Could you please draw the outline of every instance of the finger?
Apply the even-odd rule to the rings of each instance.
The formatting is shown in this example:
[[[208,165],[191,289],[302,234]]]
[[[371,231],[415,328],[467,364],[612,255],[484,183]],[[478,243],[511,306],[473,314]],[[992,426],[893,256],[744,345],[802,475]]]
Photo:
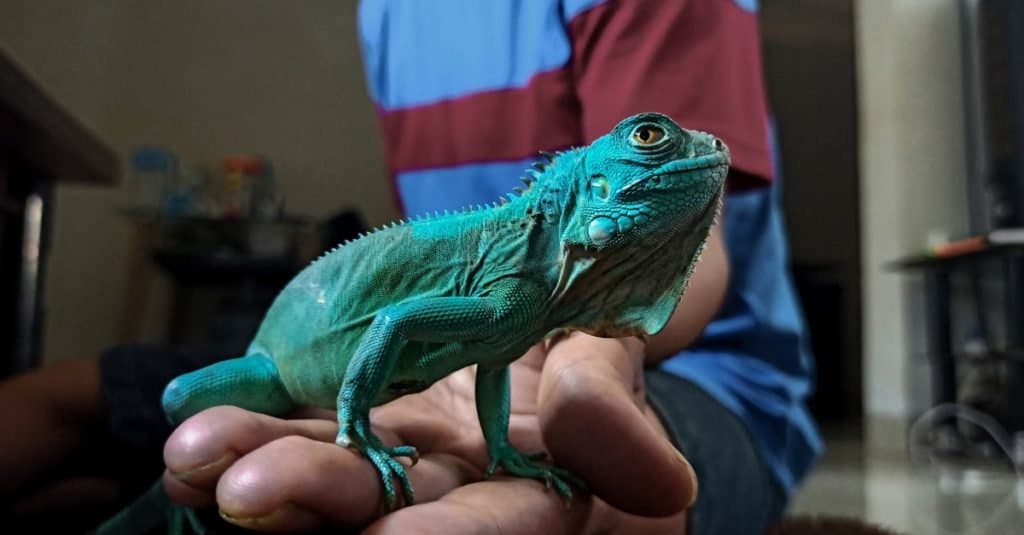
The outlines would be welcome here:
[[[402,509],[380,519],[363,533],[376,535],[418,533],[460,533],[516,535],[579,533],[585,524],[589,513],[589,500],[574,499],[569,509],[556,493],[547,491],[538,482],[515,478],[497,478],[490,480],[471,484],[457,488],[438,500]]]
[[[193,506],[205,506],[213,503],[213,493],[218,479],[225,470],[240,457],[266,443],[285,436],[298,435],[331,443],[337,431],[337,425],[334,421],[317,419],[297,420],[287,420],[248,411],[232,406],[221,406],[206,410],[185,421],[174,431],[165,444],[164,459],[168,469],[163,480],[168,493],[178,503]]]
[[[243,527],[261,530],[295,530],[308,529],[325,524],[350,527],[364,525],[383,513],[383,488],[379,474],[367,460],[353,451],[328,443],[297,436],[291,436],[276,440],[249,453],[232,464],[220,478],[216,493],[218,505],[225,519]],[[462,459],[447,454],[428,454],[421,457],[417,465],[406,468],[419,503],[435,500],[458,486],[480,479],[480,471]]]
[[[642,367],[643,353],[636,340],[602,339],[575,333],[552,347],[541,379],[539,415],[545,445],[558,464],[574,472],[588,483],[590,490],[616,508],[629,513],[646,516],[667,516],[688,507],[696,496],[696,478],[692,468],[653,422],[654,414],[643,411]]]

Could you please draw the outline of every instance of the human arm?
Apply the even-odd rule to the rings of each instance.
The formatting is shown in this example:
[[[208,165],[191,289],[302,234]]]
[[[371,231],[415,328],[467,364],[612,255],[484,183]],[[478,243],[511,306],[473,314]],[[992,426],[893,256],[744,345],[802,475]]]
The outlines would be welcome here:
[[[647,341],[646,352],[646,364],[653,365],[668,357],[673,356],[696,340],[704,329],[714,318],[721,306],[728,288],[730,272],[728,254],[724,245],[722,224],[719,222],[713,227],[708,239],[707,246],[695,269],[690,283],[673,315],[664,329]]]
[[[129,483],[124,474],[139,465],[113,439],[107,426],[109,412],[102,396],[99,360],[95,355],[67,359],[9,377],[0,384],[0,417],[6,427],[0,435],[0,473],[4,474],[0,490],[10,522],[31,526],[41,532],[80,532],[95,524],[117,506]]]
[[[91,484],[81,481],[90,490],[77,494],[75,484],[64,484],[52,474],[54,466],[65,465],[99,436],[97,430],[102,427],[105,408],[100,389],[99,360],[96,356],[70,359],[10,377],[0,383],[0,417],[8,431],[0,434],[0,471],[5,475],[0,481],[0,494],[7,503],[22,501],[36,495],[64,501],[59,494],[73,494],[82,499],[106,494],[108,500],[113,493],[112,489],[103,490],[97,479]]]

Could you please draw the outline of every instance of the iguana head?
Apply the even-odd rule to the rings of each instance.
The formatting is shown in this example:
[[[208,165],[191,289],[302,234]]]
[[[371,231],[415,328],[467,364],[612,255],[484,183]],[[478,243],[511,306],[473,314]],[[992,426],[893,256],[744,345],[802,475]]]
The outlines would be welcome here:
[[[577,329],[601,336],[620,336],[641,332],[654,335],[668,323],[698,261],[721,204],[723,185],[731,160],[724,142],[709,134],[681,128],[666,115],[647,113],[629,117],[589,146],[561,154],[545,171],[539,187],[534,189],[543,213],[545,205],[561,207],[556,219],[561,252],[558,276],[549,300],[557,304],[559,328]]]
[[[599,250],[644,242],[651,243],[684,231],[698,231],[696,226],[710,226],[715,215],[730,162],[729,150],[721,140],[707,133],[680,128],[670,117],[655,113],[644,113],[624,119],[610,132],[578,152],[573,171],[575,186],[574,203],[561,219],[562,242]]]

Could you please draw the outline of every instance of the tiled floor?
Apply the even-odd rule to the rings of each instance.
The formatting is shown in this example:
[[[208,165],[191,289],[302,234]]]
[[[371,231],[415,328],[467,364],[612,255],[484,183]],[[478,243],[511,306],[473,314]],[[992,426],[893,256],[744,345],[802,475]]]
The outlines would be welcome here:
[[[1008,465],[993,463],[932,463],[928,461],[910,462],[909,457],[901,447],[866,446],[863,440],[850,433],[832,431],[826,433],[827,453],[792,502],[790,514],[808,514],[853,517],[903,533],[924,535],[971,534],[999,535],[1024,534],[1024,479],[1018,479]]]

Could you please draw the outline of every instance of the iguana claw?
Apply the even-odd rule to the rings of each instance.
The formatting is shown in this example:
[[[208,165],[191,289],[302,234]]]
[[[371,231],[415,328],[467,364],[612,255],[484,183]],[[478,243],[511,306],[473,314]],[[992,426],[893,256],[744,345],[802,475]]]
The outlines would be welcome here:
[[[381,480],[385,493],[385,498],[389,511],[395,510],[398,506],[397,494],[393,480],[398,479],[403,495],[403,504],[407,506],[414,504],[414,491],[404,465],[398,461],[396,457],[409,457],[412,466],[418,462],[419,456],[417,449],[412,446],[405,445],[389,448],[384,446],[381,442],[370,430],[368,422],[359,421],[353,426],[342,424],[336,440],[337,444],[357,451],[366,457],[374,466],[381,476]]]
[[[543,481],[547,489],[554,489],[570,503],[573,497],[572,485],[585,492],[587,488],[583,481],[564,469],[536,462],[547,457],[546,452],[522,453],[510,446],[506,446],[491,452],[491,460],[485,472],[485,478],[491,477],[496,471],[499,466],[509,475],[534,479],[539,481]]]

